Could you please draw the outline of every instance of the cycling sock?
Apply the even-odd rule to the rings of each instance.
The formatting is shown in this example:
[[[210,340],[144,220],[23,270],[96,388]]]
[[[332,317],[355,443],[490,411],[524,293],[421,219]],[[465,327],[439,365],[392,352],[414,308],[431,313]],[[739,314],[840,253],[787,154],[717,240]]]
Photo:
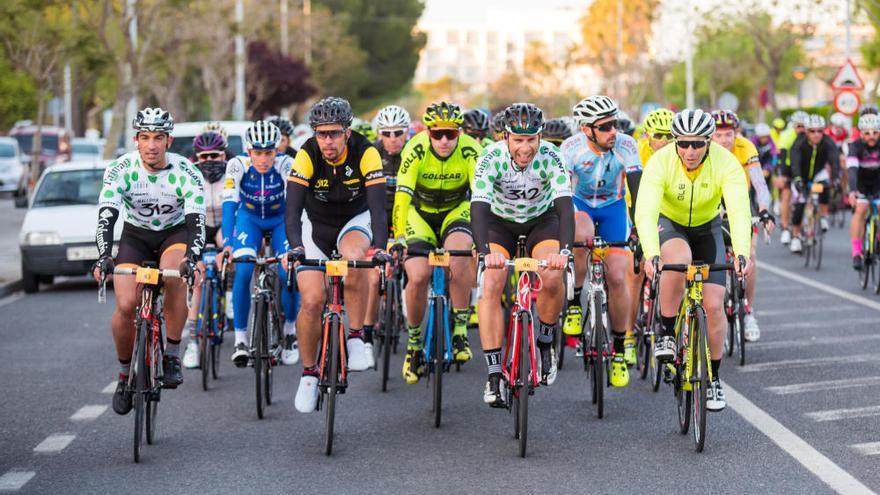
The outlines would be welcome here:
[[[166,345],[164,355],[170,357],[178,357],[179,355],[180,340],[174,340],[170,338],[166,338]]]
[[[661,336],[673,336],[675,329],[675,323],[676,317],[671,317],[661,316],[661,320],[663,328]]]
[[[863,253],[862,248],[862,240],[860,239],[851,239],[852,251],[852,256],[862,256]]]
[[[285,321],[283,329],[283,332],[285,336],[290,335],[296,335],[296,329],[295,320],[293,321]]]
[[[310,367],[304,367],[303,369],[302,376],[311,376],[318,377],[319,373],[316,365],[314,365]]]
[[[540,320],[539,331],[537,338],[537,342],[539,347],[545,347],[551,345],[552,343],[556,328],[556,323],[548,324]]]
[[[625,337],[628,339],[632,338],[633,334],[633,332],[632,328],[630,328],[625,331]]]
[[[721,362],[721,360],[716,360],[712,359],[711,362],[711,366],[713,378],[714,380],[718,380],[719,378],[719,370]]]
[[[350,328],[348,334],[348,339],[363,339],[363,333],[362,329],[356,329]]]
[[[615,354],[619,354],[624,352],[625,346],[625,340],[626,336],[625,332],[619,332],[615,330],[612,330],[613,338],[613,349]]]
[[[235,332],[235,345],[237,345],[241,343],[247,344],[247,330],[245,329],[235,329],[234,334]]]
[[[365,343],[373,344],[373,339],[374,325],[366,325],[366,323],[363,327],[363,339]]]
[[[128,377],[130,371],[131,359],[123,361],[124,360],[119,360],[120,368],[120,374],[121,376]]]
[[[408,333],[408,349],[421,349],[422,342],[421,335],[421,326],[419,325],[412,326],[408,325],[407,327]]]
[[[455,335],[467,335],[467,325],[469,317],[469,308],[463,309],[453,309],[454,326],[453,333]]]
[[[187,319],[184,326],[184,334],[188,335],[190,339],[196,339],[196,320],[191,319]]]
[[[484,352],[484,357],[487,365],[489,377],[496,374],[501,374],[501,349],[499,348],[497,349],[489,349]]]

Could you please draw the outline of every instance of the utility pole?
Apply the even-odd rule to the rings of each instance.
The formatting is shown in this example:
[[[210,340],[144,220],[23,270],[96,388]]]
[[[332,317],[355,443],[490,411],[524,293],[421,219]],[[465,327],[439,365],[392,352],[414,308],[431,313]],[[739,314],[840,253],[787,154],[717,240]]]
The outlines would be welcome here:
[[[243,0],[236,0],[235,9],[235,23],[236,27],[235,44],[235,93],[233,109],[233,118],[236,120],[244,120],[245,114],[245,49],[243,33],[244,11]]]
[[[134,120],[138,110],[137,91],[135,83],[133,79],[133,69],[130,61],[126,64],[125,77],[130,92],[130,97],[126,107],[126,120],[124,124],[126,139],[124,148],[131,148],[133,144],[135,134],[131,124]],[[130,42],[133,54],[136,54],[138,49],[138,23],[136,7],[136,0],[126,0],[126,15],[129,19],[129,26],[128,26]],[[108,143],[108,146],[115,147],[115,143]]]
[[[309,67],[312,62],[312,42],[311,9],[311,0],[303,0],[304,31],[305,38],[304,47],[304,61],[306,66]]]

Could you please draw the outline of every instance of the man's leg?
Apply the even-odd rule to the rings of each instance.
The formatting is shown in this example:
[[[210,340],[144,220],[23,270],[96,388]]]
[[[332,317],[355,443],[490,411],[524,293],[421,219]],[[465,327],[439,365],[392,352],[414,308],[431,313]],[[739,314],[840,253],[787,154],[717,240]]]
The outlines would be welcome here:
[[[325,302],[325,279],[323,271],[312,269],[300,269],[297,273],[297,283],[300,289],[301,302],[297,318],[297,330],[303,368],[303,372],[295,399],[295,406],[298,411],[306,413],[314,411],[316,407],[318,395],[318,373],[316,362],[318,344],[321,334],[321,319]]]
[[[509,271],[505,269],[488,269],[484,271],[482,284],[482,294],[478,302],[480,339],[488,371],[488,380],[483,395],[484,402],[493,407],[504,407],[501,389],[502,349],[505,324],[500,302]],[[489,245],[493,252],[502,252],[507,258],[507,252],[502,248]]]
[[[451,312],[454,319],[453,341],[452,343],[456,361],[463,363],[469,361],[472,357],[472,352],[470,348],[467,336],[468,315],[471,290],[474,286],[476,276],[472,257],[450,257],[450,290]],[[460,231],[450,233],[445,240],[444,247],[450,250],[470,250],[473,245],[473,239],[469,233]]]
[[[662,360],[671,360],[675,353],[674,332],[675,323],[684,293],[685,283],[685,275],[681,273],[668,271],[662,273],[659,284],[662,332],[655,346],[655,355]],[[669,239],[661,245],[661,264],[689,264],[692,260],[690,246],[686,240],[679,237]]]
[[[183,382],[179,352],[182,332],[188,310],[187,305],[187,287],[185,279],[175,278],[163,279],[165,293],[163,307],[164,316],[166,324],[166,343],[163,365],[163,380],[165,387],[174,388]],[[184,257],[186,246],[182,244],[174,244],[161,254],[159,265],[160,269],[178,269]]]
[[[858,199],[856,203],[854,212],[851,221],[850,229],[851,241],[851,249],[853,260],[854,269],[861,270],[863,266],[863,240],[866,224],[866,220],[870,206],[867,200]]]
[[[539,322],[534,322],[537,344],[541,357],[541,376],[542,382],[549,385],[555,382],[557,372],[555,350],[552,345],[558,330],[560,315],[564,305],[563,270],[539,269],[539,274],[543,283],[543,288],[538,294],[536,303]],[[543,240],[536,244],[532,252],[533,257],[545,261],[550,254],[559,254],[559,241],[554,240]]]
[[[582,315],[581,298],[583,285],[587,274],[587,258],[589,251],[584,248],[574,248],[573,252],[575,276],[574,298],[566,303],[566,314],[562,332],[566,335],[567,345],[574,348],[582,331]],[[584,212],[575,212],[575,242],[591,242],[594,236],[595,230],[594,224],[588,214]]]
[[[346,310],[349,323],[349,332],[347,341],[348,355],[348,367],[350,371],[362,371],[368,368],[369,361],[366,357],[366,349],[363,338],[363,324],[365,316],[368,286],[368,271],[363,269],[352,269],[345,278],[345,288],[344,293]],[[345,260],[364,260],[370,245],[370,239],[364,232],[358,229],[354,229],[342,234],[338,244],[339,252]]]

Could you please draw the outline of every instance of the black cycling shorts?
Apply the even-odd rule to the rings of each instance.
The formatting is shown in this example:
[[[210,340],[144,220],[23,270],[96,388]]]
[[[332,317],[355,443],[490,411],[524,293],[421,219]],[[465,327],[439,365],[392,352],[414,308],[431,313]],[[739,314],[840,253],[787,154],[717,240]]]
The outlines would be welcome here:
[[[695,227],[687,227],[674,222],[661,214],[659,218],[659,236],[661,245],[672,239],[681,239],[688,243],[691,253],[691,260],[711,264],[720,264],[725,262],[725,246],[722,236],[722,224],[721,217],[717,216],[708,223]],[[707,282],[724,286],[726,282],[726,272],[722,271],[710,272]]]
[[[140,266],[146,261],[158,263],[164,253],[171,250],[178,250],[185,251],[187,246],[187,231],[185,223],[160,231],[154,231],[138,227],[125,223],[120,238],[119,247],[115,261],[116,266],[125,265],[131,265]]]
[[[548,243],[554,243],[557,250],[559,249],[559,220],[555,210],[551,209],[531,221],[524,223],[519,223],[506,221],[494,214],[490,213],[488,225],[488,236],[490,248],[493,252],[502,252],[509,259],[516,255],[517,239],[522,235],[527,237],[525,245],[527,256],[534,255],[534,250],[539,244]]]

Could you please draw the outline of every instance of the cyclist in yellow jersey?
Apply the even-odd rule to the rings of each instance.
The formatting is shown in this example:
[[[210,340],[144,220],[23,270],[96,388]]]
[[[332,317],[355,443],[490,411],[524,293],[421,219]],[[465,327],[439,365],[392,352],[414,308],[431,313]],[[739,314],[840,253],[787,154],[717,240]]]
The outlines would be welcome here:
[[[404,148],[397,178],[397,191],[392,215],[396,242],[411,249],[428,250],[438,246],[453,250],[467,250],[473,247],[469,205],[470,187],[477,158],[482,149],[476,140],[460,131],[464,118],[459,106],[445,102],[429,105],[423,118],[428,130],[414,136]],[[427,301],[428,286],[433,271],[425,257],[411,257],[404,262],[408,281],[405,296],[409,340],[402,372],[407,384],[416,384],[422,372],[421,327]],[[457,362],[468,362],[472,356],[467,336],[470,291],[474,285],[476,274],[473,260],[455,256],[450,261],[450,295],[454,326],[452,341],[453,354]]]
[[[737,258],[735,263],[737,271],[747,275],[750,269],[751,216],[747,183],[741,167],[733,154],[710,140],[716,126],[711,115],[701,110],[687,109],[675,115],[671,129],[676,145],[662,148],[651,157],[642,175],[635,211],[635,221],[646,260],[645,269],[647,277],[654,278],[654,262],[684,264],[697,260],[708,263],[724,263],[725,256],[720,214],[720,202],[724,199],[731,230],[732,245]],[[727,323],[724,310],[725,272],[712,272],[704,286],[704,305],[707,316],[713,378],[707,391],[707,410],[721,411],[726,404],[718,373],[723,352],[723,344]],[[662,361],[672,360],[675,352],[674,330],[675,320],[684,292],[684,273],[664,272],[660,282],[662,332],[655,345],[655,356]],[[744,266],[740,265],[739,256],[744,257]]]
[[[767,229],[771,234],[776,221],[768,210],[771,199],[764,177],[757,150],[753,143],[747,139],[736,134],[739,124],[739,120],[735,112],[724,110],[716,110],[712,114],[715,121],[716,131],[711,139],[733,153],[744,170],[749,185],[754,188],[759,215]],[[750,256],[752,264],[752,269],[746,282],[746,296],[745,337],[747,341],[757,341],[760,337],[760,331],[753,312],[757,280],[757,263],[756,252],[757,236],[753,235]]]

